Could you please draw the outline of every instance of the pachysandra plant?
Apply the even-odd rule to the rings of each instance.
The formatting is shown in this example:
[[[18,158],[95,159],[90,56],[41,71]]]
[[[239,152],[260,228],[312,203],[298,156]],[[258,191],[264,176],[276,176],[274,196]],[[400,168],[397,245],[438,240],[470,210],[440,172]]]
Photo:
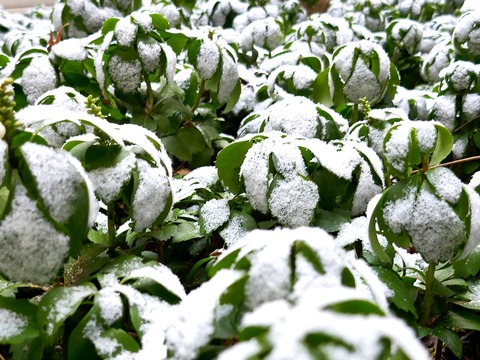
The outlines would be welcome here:
[[[171,0],[60,0],[53,8],[39,7],[23,14],[11,15],[0,9],[0,82],[9,77],[0,93],[0,359],[22,360],[65,359],[279,359],[425,359],[433,357],[479,358],[474,346],[479,329],[480,205],[479,187],[480,117],[478,29],[480,4],[477,0],[330,0],[326,13],[316,13],[315,1]]]
[[[213,280],[227,268],[247,275],[242,294],[245,306],[239,332],[240,342],[220,354],[219,359],[226,359],[244,352],[260,358],[276,358],[280,356],[295,357],[300,355],[306,359],[321,357],[332,358],[345,351],[354,358],[380,358],[381,352],[401,353],[410,359],[428,357],[409,329],[392,317],[386,307],[383,286],[376,276],[362,261],[349,258],[344,250],[337,246],[332,237],[320,229],[299,228],[294,230],[254,231],[221,255],[212,268]],[[355,313],[354,319],[369,327],[369,335],[376,334],[380,337],[388,338],[393,348],[379,346],[372,349],[362,331],[353,330],[345,335],[342,324],[338,330],[334,325],[348,321],[347,313],[351,315]],[[389,324],[409,338],[418,352],[412,350],[395,331],[385,331]],[[297,336],[289,337],[287,329],[295,327]],[[315,334],[322,334],[322,341],[315,341]],[[369,337],[372,345],[379,342]],[[353,309],[365,309],[360,312]]]
[[[372,105],[379,103],[387,93],[391,93],[396,85],[396,81],[398,77],[397,71],[393,65],[384,49],[379,45],[373,42],[367,40],[355,41],[337,48],[333,54],[332,63],[329,70],[329,85],[333,101],[337,106],[349,102],[358,104],[363,97]]]
[[[92,225],[97,213],[98,207],[91,182],[79,161],[65,151],[51,148],[45,145],[44,140],[33,133],[24,131],[21,124],[16,120],[13,110],[14,103],[9,98],[14,94],[8,87],[12,82],[7,79],[2,84],[2,122],[3,138],[1,142],[2,154],[1,189],[3,194],[1,203],[0,228],[2,249],[0,271],[4,275],[12,280],[45,283],[54,278],[68,255],[76,255],[87,231]]]
[[[248,135],[227,146],[218,156],[216,165],[219,170],[219,177],[231,192],[237,193],[243,188],[253,208],[264,214],[269,213],[282,224],[291,227],[306,225],[314,221],[318,208],[328,211],[339,210],[355,216],[365,210],[369,200],[383,189],[383,167],[379,156],[364,144],[356,141],[341,141],[328,143],[317,139],[300,139],[277,132],[268,132],[262,134]],[[335,191],[328,187],[326,183],[335,183]],[[231,160],[233,151],[235,155],[235,161]],[[322,217],[321,213],[317,216]]]

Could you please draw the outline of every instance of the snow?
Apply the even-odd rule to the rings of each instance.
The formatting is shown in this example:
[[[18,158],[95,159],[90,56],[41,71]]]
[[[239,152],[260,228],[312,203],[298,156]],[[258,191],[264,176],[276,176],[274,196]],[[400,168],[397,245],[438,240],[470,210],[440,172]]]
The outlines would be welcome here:
[[[480,117],[480,94],[466,94],[463,96],[462,103],[462,112],[464,116],[466,121],[472,121]],[[480,73],[479,71],[479,75],[480,77]]]
[[[431,109],[430,116],[433,120],[437,121],[447,128],[450,132],[454,131],[456,124],[456,99],[455,95],[441,95],[435,99]]]
[[[78,191],[82,186],[85,180],[84,172],[79,172],[77,167],[81,166],[78,160],[68,153],[62,150],[55,150],[46,146],[33,143],[25,143],[20,150],[28,166],[29,170],[33,176],[40,196],[49,213],[53,218],[62,223],[66,223],[73,214],[76,205],[75,202]],[[78,166],[74,165],[74,161],[78,163]],[[95,198],[91,196],[90,201]]]
[[[166,332],[166,338],[167,344],[172,353],[169,359],[176,360],[192,360],[196,358],[198,350],[209,342],[210,338],[214,331],[215,310],[219,305],[220,296],[227,291],[230,286],[239,280],[243,276],[240,272],[229,270],[221,270],[212,278],[208,281],[203,283],[200,287],[190,292],[184,300],[179,305],[172,309],[173,313],[173,320]],[[199,312],[199,303],[202,307]]]
[[[464,50],[469,56],[476,57],[480,55],[480,43],[478,40],[480,33],[479,27],[480,21],[480,15],[478,11],[471,11],[473,12],[468,12],[461,17],[458,22],[453,33],[453,40],[460,43],[460,50]]]
[[[469,236],[462,253],[460,257],[462,258],[466,256],[476,249],[480,242],[480,195],[474,190],[470,187],[465,185],[463,187],[468,196],[470,205],[470,223]]]
[[[144,33],[148,33],[152,31],[153,31],[153,26],[152,19],[149,12],[136,11],[131,14],[132,18],[140,27]]]
[[[22,333],[28,325],[28,318],[25,316],[14,311],[7,309],[0,308],[0,341],[4,341],[9,342],[8,339],[18,335]]]
[[[261,353],[262,348],[259,343],[252,340],[247,341],[242,341],[237,343],[233,346],[228,348],[220,353],[217,359],[220,360],[243,360],[247,359],[254,358],[256,354]]]
[[[63,288],[62,296],[56,299],[55,303],[49,303],[47,316],[46,317],[46,326],[45,331],[49,336],[53,336],[54,326],[64,322],[71,312],[72,308],[82,302],[87,297],[93,294],[94,292],[90,286],[76,286],[74,287],[67,287]]]
[[[272,215],[277,218],[280,223],[291,228],[309,225],[313,218],[314,212],[317,206],[319,199],[318,187],[313,181],[307,180],[299,176],[293,176],[284,180],[278,180],[268,199],[268,204]]]
[[[55,88],[56,87],[57,79],[54,69],[48,57],[46,56],[39,56],[32,58],[31,63],[27,66],[23,72],[21,80],[21,84],[26,95],[29,104],[34,104],[39,97],[46,92]]]
[[[118,320],[122,318],[123,312],[123,305],[122,300],[120,294],[114,291],[111,287],[106,287],[108,288],[101,289],[95,297],[95,304],[99,307],[100,311],[100,315],[106,326],[111,326]]]
[[[353,198],[351,214],[355,216],[359,215],[365,212],[369,201],[377,194],[381,193],[383,189],[383,184],[376,184],[373,177],[370,165],[366,162],[362,162],[360,166],[361,171],[356,190]],[[376,174],[383,174],[383,171],[381,171]],[[379,178],[383,180],[383,176]]]
[[[290,135],[311,138],[315,137],[317,133],[317,128],[319,125],[319,113],[318,115],[316,104],[304,97],[293,96],[287,99],[279,101],[270,106],[265,112],[265,116],[268,120],[265,125],[264,131],[270,131],[275,130],[283,132]]]
[[[200,78],[204,80],[210,80],[216,72],[219,66],[220,60],[220,50],[218,46],[214,41],[206,39],[202,43],[199,49],[196,61],[197,61],[197,67]]]
[[[335,241],[339,246],[344,247],[354,244],[356,241],[360,240],[363,244],[369,242],[368,229],[368,222],[366,217],[361,216],[353,219],[349,222],[343,224],[340,228]]]
[[[85,41],[82,39],[71,38],[73,39],[66,39],[61,41],[53,46],[52,45],[51,53],[57,57],[68,60],[73,61],[83,61],[87,59],[87,52],[85,48]]]
[[[132,172],[136,164],[136,157],[131,151],[127,156],[118,163],[112,167],[107,168],[103,167],[92,170],[88,174],[94,186],[96,195],[106,204],[108,204],[119,197],[123,188],[131,178]]]
[[[392,39],[399,45],[407,50],[411,54],[415,53],[419,47],[420,44],[423,37],[423,33],[422,24],[416,21],[408,19],[400,19],[395,21],[390,25],[391,35]]]
[[[347,143],[343,144],[339,142],[336,146],[334,143],[327,143],[317,139],[305,139],[307,140],[297,142],[299,146],[303,146],[311,151],[318,160],[322,166],[337,176],[347,180],[351,180],[354,171],[360,163],[361,159],[356,149]]]
[[[249,229],[247,229],[247,224],[248,218],[243,215],[244,214],[233,213],[229,221],[225,227],[219,232],[220,235],[224,240],[227,247],[231,247],[235,244],[249,232]]]
[[[145,70],[150,73],[154,72],[158,68],[160,64],[161,51],[161,47],[157,42],[150,43],[142,39],[138,41],[137,48],[138,53]]]
[[[441,71],[447,67],[454,60],[455,52],[449,39],[445,41],[442,41],[435,45],[427,55],[423,58],[423,62],[421,70],[421,74],[424,80],[433,83],[440,81],[443,77],[440,75]]]
[[[383,212],[383,217],[388,227],[395,233],[400,235],[405,229],[411,237],[412,244],[415,248],[422,256],[426,262],[432,262],[436,263],[449,260],[455,255],[459,248],[466,240],[466,230],[463,222],[447,202],[443,201],[436,196],[429,192],[428,188],[422,187],[417,195],[414,188],[409,188],[407,194],[401,198],[393,202],[386,203]]]
[[[366,97],[371,104],[377,103],[383,97],[390,75],[390,61],[387,54],[380,45],[367,40],[360,40],[362,41],[352,42],[347,44],[334,53],[332,66],[337,70],[340,78],[344,84],[343,88],[343,92],[346,98],[351,102],[358,103],[360,98]],[[362,56],[358,56],[358,60],[353,54],[357,52],[368,58],[377,57],[379,62],[378,67],[378,74],[375,74],[370,65],[363,61]],[[335,86],[330,74],[329,79],[330,90],[334,90]]]
[[[53,226],[44,216],[35,202],[27,196],[27,191],[23,185],[18,183],[15,188],[10,210],[0,223],[0,246],[2,250],[0,254],[0,272],[7,276],[11,280],[37,283],[41,284],[47,282],[53,278],[62,265],[69,249],[69,237],[56,230]]]
[[[116,87],[120,90],[125,93],[131,93],[135,92],[140,85],[142,80],[141,71],[142,70],[140,61],[137,59],[130,61],[124,60],[121,56],[117,55],[113,55],[110,59],[108,63],[108,71]]]
[[[218,175],[217,170],[215,166],[205,166],[194,169],[186,175],[183,180],[194,181],[201,185],[202,187],[207,188],[213,186],[218,180]]]
[[[451,87],[453,91],[458,92],[465,91],[469,91],[474,84],[478,75],[480,75],[480,70],[478,66],[471,62],[467,61],[455,61],[450,64],[447,68],[440,72],[440,76],[444,77],[447,84]]]
[[[230,97],[238,82],[239,78],[238,70],[236,62],[232,57],[232,55],[227,50],[223,49],[221,50],[222,60],[222,71],[219,85],[217,98],[220,103],[226,103],[229,101]]]
[[[229,220],[230,214],[230,208],[227,199],[211,199],[206,202],[200,209],[200,218],[203,223],[203,228],[205,233],[209,234],[217,229]]]
[[[253,21],[242,30],[240,44],[243,49],[247,51],[252,49],[255,45],[271,51],[283,43],[284,37],[283,33],[278,23],[271,16],[265,19]]]
[[[115,33],[111,31],[104,35],[103,41],[98,49],[95,57],[94,58],[94,66],[95,70],[96,78],[102,91],[104,91],[105,83],[105,75],[103,65],[104,67],[103,57],[109,46]]]
[[[404,121],[398,125],[397,125],[390,130],[390,137],[384,144],[385,157],[390,164],[398,171],[402,172],[406,171],[406,166],[408,166],[408,155],[410,151],[410,147],[413,140],[412,133],[415,133],[416,144],[423,155],[424,155],[432,151],[436,143],[437,137],[437,131],[435,127],[435,123],[430,121]]]
[[[66,4],[70,11],[71,17],[78,17],[82,19],[87,31],[91,33],[98,31],[107,19],[115,17],[122,17],[122,14],[117,10],[112,7],[108,6],[96,7],[93,2],[82,0],[69,0]],[[69,37],[81,37],[85,35],[83,31],[72,31],[72,23],[68,29]]]
[[[177,57],[173,50],[170,46],[166,44],[162,44],[161,47],[166,59],[166,65],[165,76],[167,83],[171,83],[173,80],[175,76],[176,70],[176,59]]]
[[[453,205],[459,201],[463,189],[461,180],[450,170],[443,167],[433,169],[429,170],[426,174],[428,180],[434,188],[436,194]]]
[[[292,250],[293,236],[288,237],[288,233],[282,233],[278,230],[273,232],[254,230],[236,244],[240,246],[250,241],[255,248],[253,252],[247,255],[251,265],[248,271],[249,276],[245,288],[245,306],[249,309],[254,309],[264,303],[278,299],[283,299],[288,297],[291,289],[291,280],[292,272],[290,258]],[[236,259],[242,259],[242,253],[240,253]],[[249,247],[244,247],[242,251],[247,252]]]
[[[133,212],[133,219],[135,222],[134,231],[139,232],[152,224],[166,208],[168,199],[171,195],[171,189],[169,180],[165,171],[162,167],[153,167],[146,161],[142,159],[137,159],[137,163],[139,179],[138,187],[135,192],[132,204]]]
[[[116,339],[107,337],[102,335],[103,329],[100,324],[96,316],[95,316],[87,322],[83,330],[83,336],[88,339],[91,340],[94,345],[98,355],[105,357],[111,358],[115,353],[121,350],[122,346]]]
[[[251,328],[256,329],[267,328],[266,342],[272,347],[267,356],[271,359],[312,359],[312,354],[305,340],[310,336],[321,335],[324,340],[321,345],[322,352],[328,359],[349,359],[358,360],[378,358],[382,353],[383,348],[381,339],[388,338],[392,343],[391,353],[399,348],[407,355],[409,359],[424,360],[429,359],[428,352],[417,338],[413,330],[402,321],[391,317],[382,317],[375,315],[364,315],[342,314],[327,310],[320,310],[309,307],[292,306],[285,301],[281,300],[265,304],[253,312],[246,314],[242,323],[242,329]],[[232,349],[242,344],[241,342]]]
[[[254,144],[252,146],[247,152],[243,163],[240,169],[240,176],[244,179],[245,191],[247,196],[253,208],[265,214],[267,213],[268,209],[267,195],[268,187],[267,179],[269,171],[268,160],[273,147],[275,146],[275,142],[271,139],[267,138],[262,141]]]
[[[0,140],[0,186],[3,186],[3,182],[5,181],[6,171],[6,166],[5,166],[8,159],[8,144],[4,140]]]
[[[182,299],[186,296],[184,288],[179,279],[176,275],[172,273],[171,269],[161,263],[156,264],[148,266],[143,266],[132,270],[128,276],[129,279],[134,278],[145,278],[153,280],[177,296]]]
[[[137,25],[133,24],[130,17],[126,17],[119,20],[116,24],[114,31],[115,36],[119,45],[126,47],[130,47],[133,45],[138,30]]]

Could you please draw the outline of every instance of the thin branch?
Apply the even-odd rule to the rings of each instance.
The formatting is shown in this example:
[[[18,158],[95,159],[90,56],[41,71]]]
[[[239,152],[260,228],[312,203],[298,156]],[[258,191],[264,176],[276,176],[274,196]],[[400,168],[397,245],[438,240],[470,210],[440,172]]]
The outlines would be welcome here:
[[[457,164],[462,163],[473,161],[480,161],[480,155],[476,156],[474,156],[456,160],[450,162],[439,164],[432,166],[428,167],[427,171],[428,170],[429,170],[440,167],[446,167]],[[415,170],[410,174],[415,174],[419,172],[424,170]]]

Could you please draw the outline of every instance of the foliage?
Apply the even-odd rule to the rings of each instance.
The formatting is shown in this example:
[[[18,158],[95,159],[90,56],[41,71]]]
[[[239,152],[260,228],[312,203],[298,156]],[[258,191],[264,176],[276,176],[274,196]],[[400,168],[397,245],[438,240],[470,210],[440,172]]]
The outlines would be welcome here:
[[[467,338],[480,335],[480,132],[480,89],[479,8],[475,0],[331,0],[327,13],[309,13],[310,1],[176,0],[60,0],[51,10],[40,6],[21,16],[0,11],[0,358],[11,359],[282,359],[372,359],[479,358],[480,354],[470,346]]]

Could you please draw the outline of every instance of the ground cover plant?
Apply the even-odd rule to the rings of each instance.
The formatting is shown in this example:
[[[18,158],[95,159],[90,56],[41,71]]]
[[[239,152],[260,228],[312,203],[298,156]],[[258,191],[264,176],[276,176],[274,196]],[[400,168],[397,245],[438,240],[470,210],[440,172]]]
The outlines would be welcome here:
[[[314,12],[316,2],[216,0],[61,0],[51,9],[38,7],[22,15],[0,10],[0,359],[276,359],[479,359],[480,299],[480,8],[477,0],[331,0],[326,13]]]

